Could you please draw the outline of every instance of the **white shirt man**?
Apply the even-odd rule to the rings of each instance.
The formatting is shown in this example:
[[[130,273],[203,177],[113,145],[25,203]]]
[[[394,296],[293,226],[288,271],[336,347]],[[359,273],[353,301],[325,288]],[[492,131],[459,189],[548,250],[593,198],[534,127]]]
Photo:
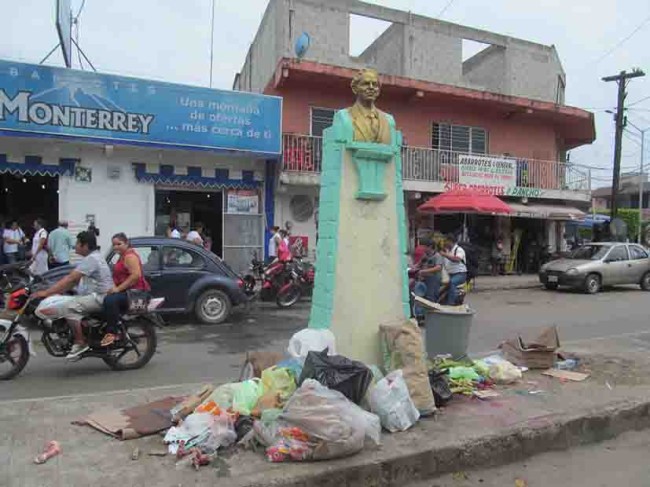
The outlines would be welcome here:
[[[32,243],[32,255],[31,264],[29,270],[35,275],[41,275],[48,271],[48,253],[45,247],[47,242],[48,232],[43,228],[43,224],[39,219],[34,223],[35,232]]]
[[[3,238],[4,242],[3,246],[3,250],[10,264],[17,262],[18,258],[19,242],[22,242],[25,237],[24,233],[18,226],[15,221],[10,228],[4,229],[3,234]]]
[[[458,245],[459,244],[454,244],[449,253],[450,255],[459,259],[456,263],[453,259],[447,258],[445,264],[445,268],[450,275],[454,274],[465,273],[467,272],[466,261],[466,254],[463,248]]]

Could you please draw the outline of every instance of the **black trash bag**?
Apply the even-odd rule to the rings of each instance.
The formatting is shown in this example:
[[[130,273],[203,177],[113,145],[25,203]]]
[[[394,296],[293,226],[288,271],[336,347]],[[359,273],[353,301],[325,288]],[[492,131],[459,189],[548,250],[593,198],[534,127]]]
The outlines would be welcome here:
[[[429,371],[429,382],[431,386],[434,397],[436,407],[443,407],[452,399],[453,395],[449,387],[448,376],[448,370],[442,371],[434,369],[434,370]]]
[[[314,379],[326,387],[340,392],[355,404],[359,404],[365,395],[373,377],[372,371],[361,362],[351,360],[343,356],[338,355],[328,356],[328,350],[320,352],[309,352],[306,358],[298,384],[301,385],[307,379]]]
[[[253,427],[254,422],[254,418],[250,416],[245,416],[241,415],[243,416],[239,416],[234,425],[237,436],[237,441],[239,441],[251,431]]]

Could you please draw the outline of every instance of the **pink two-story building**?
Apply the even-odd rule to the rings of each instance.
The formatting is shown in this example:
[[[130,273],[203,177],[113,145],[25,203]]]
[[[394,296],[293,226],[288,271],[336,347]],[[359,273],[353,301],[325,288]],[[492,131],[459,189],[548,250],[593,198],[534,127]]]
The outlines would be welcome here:
[[[288,223],[293,234],[307,237],[311,251],[315,248],[322,132],[331,122],[335,111],[353,104],[350,82],[360,67],[373,67],[381,73],[382,93],[377,106],[393,115],[404,137],[403,170],[411,244],[430,231],[460,231],[464,216],[434,217],[417,213],[416,208],[430,196],[457,187],[472,187],[501,196],[516,210],[511,218],[473,215],[466,221],[470,240],[483,248],[483,261],[488,262],[492,241],[502,236],[511,254],[513,267],[529,271],[534,248],[557,248],[562,245],[563,222],[578,218],[589,207],[591,184],[589,170],[567,163],[566,156],[568,150],[595,140],[593,113],[564,105],[565,75],[555,48],[352,0],[271,0],[241,72],[235,77],[235,89],[283,96],[283,157],[276,174],[275,223],[282,226]],[[367,16],[392,23],[359,57],[349,55],[351,15]],[[484,43],[488,47],[463,61],[463,44],[466,40]],[[294,52],[295,42],[304,32],[309,38],[309,49],[299,60]]]

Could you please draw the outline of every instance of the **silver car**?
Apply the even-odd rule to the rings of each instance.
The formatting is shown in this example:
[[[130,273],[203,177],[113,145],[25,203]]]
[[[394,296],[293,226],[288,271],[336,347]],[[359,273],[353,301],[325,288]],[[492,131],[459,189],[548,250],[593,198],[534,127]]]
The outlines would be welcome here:
[[[643,290],[650,291],[650,255],[641,245],[615,242],[604,242],[587,244],[576,249],[566,258],[552,261],[542,266],[539,273],[539,278],[541,282],[547,289],[554,290],[561,286],[565,286],[581,289],[590,294],[595,294],[605,286],[629,284],[638,284]]]

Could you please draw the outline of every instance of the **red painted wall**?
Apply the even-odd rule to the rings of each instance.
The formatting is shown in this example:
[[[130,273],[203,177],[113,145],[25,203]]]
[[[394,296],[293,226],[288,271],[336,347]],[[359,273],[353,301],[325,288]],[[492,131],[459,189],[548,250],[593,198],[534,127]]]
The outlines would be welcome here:
[[[382,110],[392,114],[408,145],[426,147],[431,147],[431,122],[444,122],[485,128],[488,132],[488,154],[507,154],[518,157],[551,160],[556,160],[558,149],[555,130],[551,123],[535,120],[534,114],[519,113],[508,118],[505,113],[497,109],[477,109],[464,102],[452,100],[444,103],[430,102],[424,98],[406,97],[401,93],[384,90],[377,104]],[[283,96],[283,133],[310,134],[310,107],[315,107],[339,109],[350,106],[354,101],[350,88],[320,84],[291,83],[287,81],[279,90],[267,90],[267,94]]]

